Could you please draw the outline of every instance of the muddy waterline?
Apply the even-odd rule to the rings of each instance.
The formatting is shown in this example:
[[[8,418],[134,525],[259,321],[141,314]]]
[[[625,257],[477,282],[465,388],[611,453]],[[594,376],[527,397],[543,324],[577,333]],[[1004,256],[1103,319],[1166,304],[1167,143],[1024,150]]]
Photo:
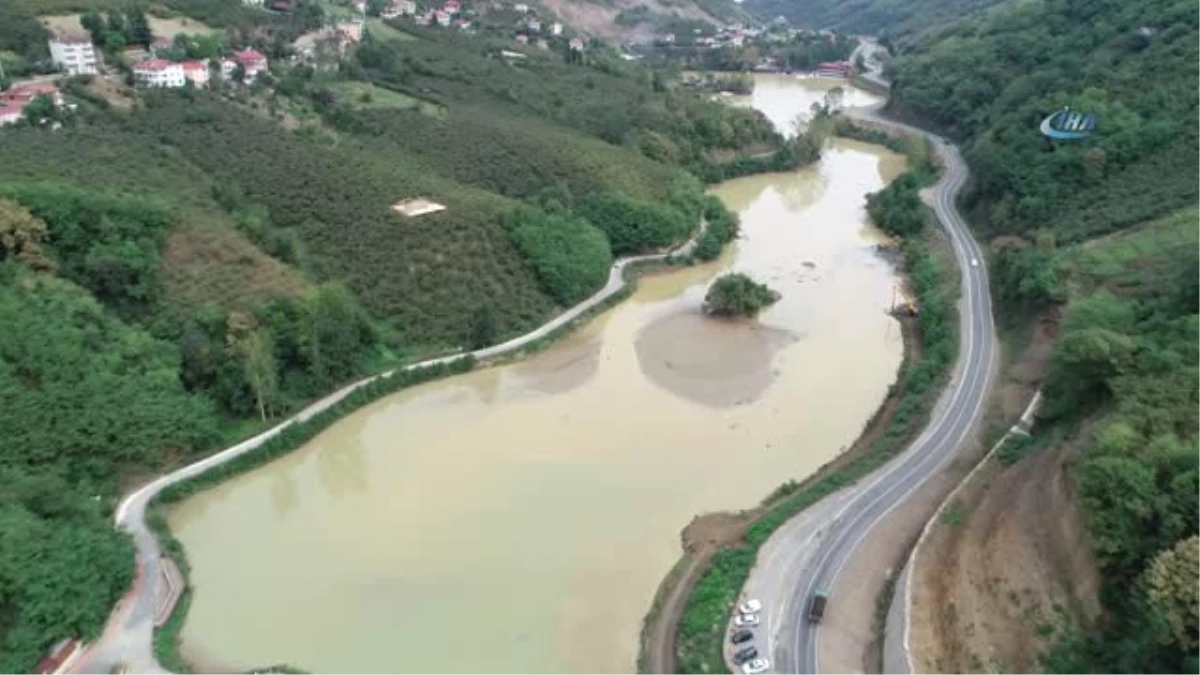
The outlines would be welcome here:
[[[873,146],[837,139],[818,165],[798,172],[735,179],[712,190],[742,216],[743,234],[718,262],[643,279],[635,296],[537,357],[404,391],[357,411],[296,452],[187,500],[170,513],[170,524],[188,551],[195,593],[183,634],[184,655],[205,669],[231,669],[285,662],[316,671],[622,672],[634,670],[638,630],[657,585],[680,553],[679,532],[697,512],[749,507],[784,480],[806,476],[850,444],[884,396],[902,357],[899,327],[883,312],[892,300],[894,271],[872,251],[879,235],[864,224],[863,198],[902,170],[902,158]],[[716,274],[731,269],[748,272],[783,295],[754,322],[723,322],[698,313],[705,287]],[[805,110],[824,93],[807,81],[763,77],[754,100],[770,100],[772,120]]]

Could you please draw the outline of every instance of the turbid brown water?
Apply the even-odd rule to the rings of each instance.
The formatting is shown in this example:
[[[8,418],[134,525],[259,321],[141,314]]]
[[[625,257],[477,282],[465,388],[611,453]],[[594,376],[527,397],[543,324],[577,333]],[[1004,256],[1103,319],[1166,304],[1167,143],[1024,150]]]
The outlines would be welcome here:
[[[865,144],[834,140],[819,165],[801,171],[734,180],[713,190],[743,218],[742,236],[718,262],[643,279],[635,296],[533,359],[414,388],[363,408],[287,457],[189,499],[173,511],[169,521],[189,553],[195,594],[184,632],[184,654],[211,670],[286,662],[315,671],[631,672],[641,620],[658,583],[679,555],[679,532],[697,512],[749,507],[783,481],[808,475],[852,441],[885,394],[902,356],[899,329],[885,312],[893,294],[894,272],[872,249],[879,236],[864,224],[863,197],[892,178],[903,166],[900,157]],[[754,322],[730,322],[706,318],[698,312],[707,283],[727,269],[747,271],[783,295]],[[792,92],[797,113],[821,96],[806,81],[771,82]]]

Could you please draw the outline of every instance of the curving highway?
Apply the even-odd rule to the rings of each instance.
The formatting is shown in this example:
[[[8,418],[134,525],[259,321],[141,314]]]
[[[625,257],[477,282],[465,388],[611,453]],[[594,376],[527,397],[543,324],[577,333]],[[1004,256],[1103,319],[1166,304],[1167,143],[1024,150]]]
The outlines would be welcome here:
[[[72,672],[107,673],[122,665],[132,673],[170,673],[155,658],[152,646],[158,587],[163,581],[160,546],[145,520],[147,507],[163,489],[197,475],[255,449],[292,423],[305,421],[337,403],[354,391],[380,377],[390,377],[398,368],[348,385],[315,402],[267,431],[155,480],[123,499],[115,514],[116,524],[130,533],[135,543],[137,572],[133,588],[114,608],[103,634],[88,647],[72,668]],[[408,370],[450,361],[468,355],[487,360],[517,350],[550,334],[621,291],[627,285],[623,274],[630,264],[663,260],[672,255],[688,255],[705,229],[706,223],[702,220],[693,237],[670,251],[622,258],[613,264],[606,285],[590,297],[565,311],[533,331],[498,345],[474,351],[426,360],[402,368]]]
[[[910,497],[930,477],[936,474],[971,436],[982,414],[992,375],[995,340],[987,273],[981,251],[955,207],[955,198],[969,174],[957,149],[940,137],[903,124],[877,117],[874,109],[846,110],[847,114],[928,138],[943,161],[944,173],[933,189],[937,219],[951,247],[961,275],[959,358],[949,387],[941,396],[924,431],[902,453],[862,481],[831,496],[789,521],[763,545],[743,595],[763,599],[766,608],[757,646],[760,652],[771,656],[773,671],[796,673],[820,673],[819,624],[810,624],[806,617],[809,600],[818,589],[832,590],[846,562],[875,526]],[[837,606],[837,594],[830,594],[830,607]]]

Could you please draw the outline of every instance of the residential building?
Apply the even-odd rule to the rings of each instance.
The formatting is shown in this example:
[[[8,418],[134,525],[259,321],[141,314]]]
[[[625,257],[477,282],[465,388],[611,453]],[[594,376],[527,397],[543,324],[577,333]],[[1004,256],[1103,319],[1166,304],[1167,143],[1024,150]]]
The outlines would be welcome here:
[[[8,104],[0,103],[0,126],[4,126],[18,122],[22,117],[24,108],[24,104],[18,103],[10,103]]]
[[[853,65],[848,61],[838,61],[834,62],[824,62],[819,64],[815,70],[818,75],[830,77],[847,77],[853,72]]]
[[[0,91],[0,105],[18,103],[23,106],[39,95],[49,95],[55,105],[60,107],[65,104],[61,92],[56,84],[48,82],[34,82],[36,83],[18,84],[5,91]]]
[[[557,36],[561,35],[563,31],[563,24],[560,22],[555,22],[551,24],[550,30],[552,35]]]
[[[582,51],[584,48],[584,43],[583,39],[579,37],[574,37],[569,42],[569,48],[574,51]]]
[[[536,33],[541,31],[541,23],[537,18],[528,20],[527,26],[530,30]]]
[[[529,5],[522,3],[516,3],[513,7],[516,12],[524,14],[524,13],[528,13],[529,9]]]
[[[520,44],[527,44],[529,40],[528,36],[523,34],[518,34],[515,39]]]
[[[243,4],[247,6],[262,7],[264,4],[264,0],[242,0]]]
[[[58,67],[70,75],[98,74],[99,60],[96,51],[88,37],[75,35],[56,36],[49,40],[49,45],[52,62]]]
[[[266,56],[254,49],[248,49],[234,52],[231,59],[234,63],[242,66],[245,74],[244,81],[248,83],[254,80],[261,73],[268,70],[269,64]],[[231,66],[230,73],[232,74],[233,66]]]
[[[452,20],[452,16],[448,13],[444,11],[439,10],[435,12],[435,17],[436,21],[439,26],[449,26]]]
[[[141,85],[155,87],[175,88],[184,86],[185,80],[184,70],[182,64],[169,62],[163,59],[152,59],[138,64],[133,67],[134,78]]]
[[[449,14],[456,14],[460,12],[461,8],[460,3],[456,0],[446,0],[443,6],[443,11]]]
[[[210,70],[207,61],[195,60],[197,61],[186,61],[181,64],[186,80],[190,81],[195,87],[199,88],[208,86],[210,81]]]

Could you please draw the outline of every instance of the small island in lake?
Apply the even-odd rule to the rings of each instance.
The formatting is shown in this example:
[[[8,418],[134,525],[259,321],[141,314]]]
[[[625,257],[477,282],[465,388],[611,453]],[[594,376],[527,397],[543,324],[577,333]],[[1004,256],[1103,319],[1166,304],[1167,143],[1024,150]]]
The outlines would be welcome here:
[[[729,317],[753,317],[762,309],[776,302],[781,297],[778,293],[740,273],[730,273],[720,277],[711,285],[706,294],[703,308],[706,314]]]

